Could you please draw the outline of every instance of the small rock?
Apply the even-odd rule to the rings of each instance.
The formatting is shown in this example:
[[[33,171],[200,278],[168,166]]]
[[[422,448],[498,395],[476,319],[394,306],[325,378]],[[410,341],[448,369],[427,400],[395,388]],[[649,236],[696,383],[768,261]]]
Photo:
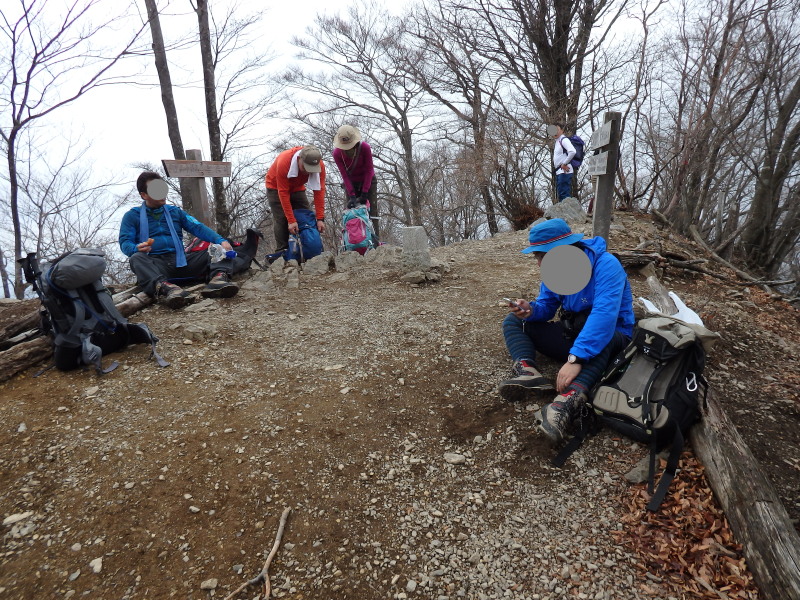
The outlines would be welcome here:
[[[416,590],[417,586],[417,582],[413,580],[409,580],[407,583],[406,587],[406,591],[410,593],[412,593]]]
[[[34,514],[32,511],[26,511],[28,512],[14,514],[7,517],[2,521],[4,526],[8,525],[12,525],[28,518]]]
[[[447,463],[455,465],[463,464],[466,462],[466,458],[464,455],[457,453],[444,453],[444,459]]]
[[[88,398],[89,397],[96,395],[99,391],[99,386],[93,386],[91,387],[86,389],[85,394]]]
[[[71,574],[70,574],[68,579],[70,582],[74,581],[79,577],[81,573],[80,569],[77,570]]]
[[[649,470],[649,456],[645,456],[624,476],[627,481],[634,484],[642,483],[648,480]]]
[[[232,570],[237,574],[241,574],[243,570],[244,566],[245,565],[239,564],[235,564],[237,565],[233,565]]]
[[[202,582],[200,586],[200,590],[213,590],[217,588],[218,582],[217,578],[212,578]]]
[[[103,559],[100,557],[90,561],[89,565],[92,569],[95,574],[99,574],[102,570]]]
[[[201,509],[195,506],[190,506],[189,509],[190,512],[195,513],[195,514],[200,512]]]
[[[18,427],[17,431],[20,433],[23,433],[27,431],[27,427],[25,423],[23,421]]]
[[[71,550],[76,552],[81,550],[82,549],[82,545],[80,543],[76,543],[71,546]]]

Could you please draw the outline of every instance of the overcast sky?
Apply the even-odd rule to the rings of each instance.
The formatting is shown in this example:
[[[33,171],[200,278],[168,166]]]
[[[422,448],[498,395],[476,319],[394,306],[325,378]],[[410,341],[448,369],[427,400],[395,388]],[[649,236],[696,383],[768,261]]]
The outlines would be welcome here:
[[[86,159],[93,161],[95,171],[113,170],[132,183],[140,171],[130,164],[145,161],[158,164],[162,158],[173,159],[159,88],[123,84],[96,89],[70,106],[53,113],[61,136],[70,133],[73,140],[91,143]],[[195,46],[187,51],[168,54],[173,82],[195,81],[193,87],[174,88],[182,137],[185,149],[201,148],[208,159],[208,134],[206,129],[199,47]],[[303,0],[303,12],[299,16],[293,3],[243,0],[236,3],[245,14],[266,6],[262,24],[261,50],[269,47],[283,62],[293,56],[296,50],[290,43],[292,35],[301,35],[319,12],[331,13],[338,10],[327,0]],[[189,11],[185,16],[162,16],[161,20],[165,38],[177,38],[184,31],[196,31],[197,20],[187,1],[173,0],[170,5],[171,11]],[[150,82],[158,83],[152,56],[142,62]],[[150,44],[150,31],[145,29],[146,43]],[[212,5],[222,8],[225,3],[212,1]],[[277,131],[281,124],[273,121],[272,128]]]

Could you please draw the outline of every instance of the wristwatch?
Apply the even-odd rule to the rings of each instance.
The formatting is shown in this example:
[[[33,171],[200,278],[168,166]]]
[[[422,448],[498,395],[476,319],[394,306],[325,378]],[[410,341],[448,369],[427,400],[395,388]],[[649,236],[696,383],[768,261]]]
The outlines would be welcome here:
[[[573,354],[569,354],[567,360],[568,363],[573,364],[582,364],[584,363],[583,359],[580,358]]]

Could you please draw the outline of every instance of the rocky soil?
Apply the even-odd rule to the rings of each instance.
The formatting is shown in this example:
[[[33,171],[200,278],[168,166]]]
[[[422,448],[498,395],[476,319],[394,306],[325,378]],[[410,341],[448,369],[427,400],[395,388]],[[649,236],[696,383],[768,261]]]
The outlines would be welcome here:
[[[201,302],[176,313],[157,305],[133,316],[158,333],[160,351],[173,366],[160,370],[141,346],[113,355],[122,365],[109,375],[31,370],[0,385],[0,536],[0,598],[222,598],[259,572],[272,545],[282,509],[292,508],[280,548],[270,571],[276,598],[565,599],[709,598],[642,561],[630,526],[631,498],[643,492],[623,477],[647,450],[606,431],[586,444],[562,470],[549,466],[552,451],[534,430],[536,410],[551,398],[542,395],[518,406],[504,403],[495,391],[510,366],[500,330],[503,296],[531,297],[539,285],[536,263],[518,252],[528,242],[523,231],[434,250],[442,279],[422,284],[405,283],[391,247],[329,274],[258,274],[234,299]],[[724,337],[711,356],[708,376],[743,436],[770,475],[795,523],[800,516],[800,340],[797,311],[757,290],[682,271],[668,271],[661,279]],[[700,249],[657,228],[645,217],[618,214],[611,237],[611,249],[632,248],[648,238],[683,256],[702,256]],[[730,598],[757,598],[751,583],[727,592]],[[643,275],[630,273],[635,294],[648,294]],[[2,305],[0,319],[13,318],[19,307]],[[559,365],[543,363],[551,376]],[[256,597],[254,587],[238,597]],[[725,552],[738,556],[734,543]]]

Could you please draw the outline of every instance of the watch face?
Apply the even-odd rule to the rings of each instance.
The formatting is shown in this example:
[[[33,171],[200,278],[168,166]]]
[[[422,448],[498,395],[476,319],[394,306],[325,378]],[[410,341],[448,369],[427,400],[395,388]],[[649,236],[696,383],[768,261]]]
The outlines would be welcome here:
[[[571,363],[575,363],[577,359],[576,355],[570,354],[568,356],[568,362]]]

